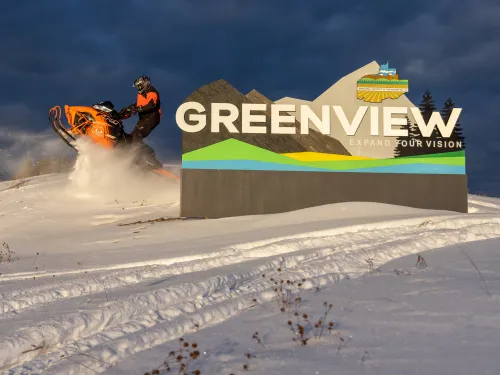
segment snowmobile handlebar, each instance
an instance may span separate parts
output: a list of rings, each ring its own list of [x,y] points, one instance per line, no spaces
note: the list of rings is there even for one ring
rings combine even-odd
[[[134,115],[137,113],[137,109],[135,105],[136,104],[132,104],[128,106],[125,106],[127,107],[121,109],[118,113],[120,116],[120,118],[125,119],[129,118],[129,117]]]
[[[125,107],[119,111],[119,113],[120,117],[124,119],[129,117],[137,113],[137,106],[136,108],[135,104],[132,104],[126,107]]]

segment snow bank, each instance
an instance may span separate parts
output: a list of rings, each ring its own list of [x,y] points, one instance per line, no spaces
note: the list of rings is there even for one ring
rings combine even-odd
[[[475,214],[461,214],[359,202],[336,204],[279,214],[224,219],[130,225],[122,224],[178,214],[179,185],[157,177],[136,174],[131,167],[131,155],[112,154],[90,144],[79,142],[81,154],[71,175],[35,177],[12,189],[10,183],[0,183],[0,243],[7,241],[21,260],[0,265],[0,370],[13,374],[89,374],[102,373],[139,374],[161,361],[169,350],[174,350],[180,336],[193,334],[207,352],[201,373],[227,375],[244,362],[243,346],[251,346],[251,334],[258,329],[270,350],[257,354],[263,360],[251,361],[255,373],[287,373],[294,375],[309,373],[329,374],[335,371],[325,366],[346,364],[339,373],[359,373],[364,370],[353,365],[354,356],[374,373],[390,373],[388,364],[397,365],[394,354],[419,370],[418,355],[425,354],[437,359],[457,337],[443,335],[443,341],[429,347],[438,324],[444,321],[450,331],[453,316],[465,323],[488,304],[498,313],[495,268],[499,258],[493,254],[500,238],[500,201],[471,195],[469,203]],[[325,298],[339,306],[339,290],[347,291],[340,306],[347,306],[339,327],[354,336],[356,352],[341,351],[353,355],[341,358],[331,344],[329,358],[315,345],[305,352],[294,351],[287,329],[272,330],[284,323],[282,314],[273,315],[274,295],[261,274],[274,275],[277,267],[281,267],[283,277],[296,280],[306,277],[305,288],[321,287],[321,293],[309,292],[304,300],[308,308]],[[364,287],[359,286],[368,269],[367,259],[373,258],[375,268],[401,257],[447,246],[473,249],[481,240],[493,239],[482,260],[477,253],[469,252],[484,276],[493,295],[490,299],[481,289],[481,279],[465,256],[442,258],[440,270],[431,270],[438,261],[426,253],[431,279],[407,277],[390,271],[371,280],[388,280],[375,288],[375,281]],[[392,335],[405,331],[403,340],[411,340],[415,328],[429,326],[405,352],[397,351],[405,342]],[[425,301],[428,307],[419,309],[416,315],[407,304],[421,294],[438,299]],[[449,293],[433,293],[461,275],[465,269],[468,275]],[[448,302],[474,301],[454,310],[435,304],[441,300]],[[377,333],[371,331],[372,314],[364,308],[379,308]],[[405,301],[398,309],[407,315],[390,316],[396,299]],[[256,297],[265,307],[256,313],[248,307]],[[408,281],[397,297],[394,279]],[[421,348],[433,348],[429,353],[411,354]],[[386,335],[379,330],[396,320]],[[462,356],[461,349],[454,345],[452,355]],[[462,308],[469,308],[468,317],[461,319]],[[323,294],[323,287],[334,288],[331,295]],[[402,361],[397,373],[408,373]],[[426,373],[447,373],[430,367]],[[415,255],[403,264],[415,265]],[[460,295],[463,285],[469,286],[466,295]],[[197,321],[201,328],[198,332],[192,327]],[[367,337],[370,345],[364,344],[360,338]],[[286,356],[294,359],[290,362],[282,363]],[[350,285],[359,285],[355,294]],[[499,315],[489,314],[491,322]],[[262,313],[270,319],[267,325]],[[478,323],[470,327],[482,329]]]
[[[457,215],[392,221],[312,232],[234,245],[196,260],[175,263],[169,266],[146,267],[141,269],[119,271],[96,277],[85,275],[63,283],[57,281],[40,288],[34,288],[2,295],[2,311],[22,313],[26,309],[64,299],[89,298],[94,293],[104,293],[106,302],[87,306],[85,310],[66,314],[32,325],[24,325],[23,329],[0,341],[0,365],[13,364],[17,359],[30,364],[12,370],[13,374],[37,373],[49,366],[51,374],[65,374],[82,373],[83,367],[70,362],[55,363],[62,356],[78,356],[78,350],[84,350],[86,357],[78,361],[98,372],[106,370],[108,363],[118,362],[132,355],[175,339],[189,331],[193,321],[201,321],[205,327],[222,322],[244,310],[256,295],[261,302],[273,300],[271,288],[259,275],[281,266],[285,278],[296,279],[307,278],[306,288],[325,285],[341,279],[358,277],[367,271],[366,259],[373,258],[375,267],[399,257],[449,245],[500,237],[500,219],[498,215],[485,214],[478,217]],[[38,353],[29,349],[33,346],[51,347],[51,353],[37,357]],[[115,300],[119,287],[128,291]],[[216,275],[206,272],[216,268]]]

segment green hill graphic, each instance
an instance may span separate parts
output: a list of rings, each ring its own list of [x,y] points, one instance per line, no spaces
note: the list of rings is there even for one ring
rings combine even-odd
[[[384,159],[360,160],[307,161],[301,161],[260,148],[235,139],[230,139],[193,151],[183,154],[182,161],[207,161],[236,160],[257,161],[267,163],[271,163],[293,165],[303,167],[320,168],[332,170],[347,170],[364,168],[385,167],[400,165],[419,164],[438,164],[454,166],[465,166],[464,151],[407,157]]]

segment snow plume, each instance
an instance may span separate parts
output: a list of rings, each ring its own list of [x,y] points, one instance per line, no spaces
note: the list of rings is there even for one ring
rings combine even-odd
[[[73,143],[78,150],[78,156],[73,169],[69,176],[70,183],[68,186],[69,194],[79,198],[110,202],[115,201],[119,204],[127,205],[131,203],[158,204],[179,200],[180,191],[178,182],[152,173],[146,173],[141,171],[133,165],[133,160],[136,154],[136,150],[126,151],[109,151],[82,138]]]
[[[36,164],[41,161],[50,162],[52,164],[66,162],[74,157],[75,153],[68,146],[64,144],[56,134],[51,130],[40,132],[13,131],[4,127],[0,127],[0,177],[11,178],[21,173],[21,169],[26,169],[26,163],[30,164],[33,170],[41,168],[36,168]],[[51,165],[52,169],[57,170],[61,166]]]

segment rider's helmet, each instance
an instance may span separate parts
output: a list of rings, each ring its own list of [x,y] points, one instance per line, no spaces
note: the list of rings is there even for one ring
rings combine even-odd
[[[114,110],[114,106],[112,102],[110,101],[103,101],[101,102],[93,105],[93,109],[94,108],[98,110],[106,112],[111,112]]]
[[[147,76],[140,76],[134,81],[133,86],[133,87],[137,88],[138,92],[141,93],[142,93],[146,90],[151,86],[151,82],[149,77]]]

